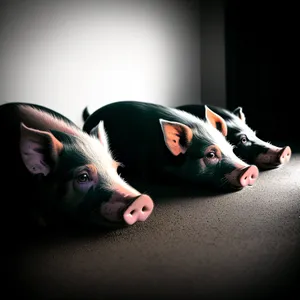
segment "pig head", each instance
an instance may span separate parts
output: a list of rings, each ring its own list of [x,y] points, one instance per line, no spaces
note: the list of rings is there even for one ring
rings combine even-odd
[[[35,198],[31,200],[40,223],[45,224],[55,223],[56,219],[65,218],[80,223],[102,225],[131,225],[139,221],[146,221],[153,209],[153,202],[149,195],[142,194],[127,183],[119,176],[116,170],[119,164],[111,155],[108,139],[102,124],[100,124],[98,133],[101,138],[97,139],[85,133],[79,128],[54,117],[54,116],[32,106],[18,105],[19,129],[15,134],[5,136],[10,137],[11,145],[15,144],[18,150],[5,154],[11,165],[5,177],[1,178],[1,184],[5,185],[10,183],[10,178],[17,174],[19,182],[27,183],[22,185]],[[0,107],[0,115],[10,108],[12,104],[5,109]],[[26,196],[25,191],[19,191],[19,197]],[[23,163],[19,166],[13,163],[19,159]],[[4,155],[3,147],[0,154]],[[19,157],[14,156],[18,153]]]
[[[246,118],[244,113],[242,107],[238,107],[232,111],[216,106],[207,106],[224,119],[227,125],[227,130],[228,132],[226,138],[234,147],[234,153],[244,161],[250,164],[254,164],[261,170],[273,169],[281,166],[289,162],[292,154],[290,146],[280,147],[276,146],[264,141],[257,136],[256,132],[249,127],[246,122]],[[205,119],[205,104],[187,104],[176,107],[179,109],[190,113],[202,119]]]
[[[241,157],[243,157],[247,162],[252,163],[256,165],[262,170],[272,169],[277,168],[289,162],[292,154],[290,146],[278,147],[257,137],[256,132],[249,127],[246,123],[246,118],[241,107],[237,107],[232,113],[236,117],[234,117],[228,122],[229,132],[228,139],[234,141],[236,145],[235,149],[235,153]]]
[[[181,176],[192,181],[197,181],[198,177],[202,177],[203,181],[209,184],[213,184],[221,188],[238,190],[248,186],[252,186],[255,182],[259,174],[257,167],[253,165],[249,165],[235,155],[232,146],[225,140],[228,130],[226,122],[222,118],[207,107],[206,108],[206,120],[209,125],[205,128],[197,126],[191,127],[182,124],[170,122],[160,119],[165,143],[172,154],[176,156],[186,154],[186,160],[179,172],[176,168],[169,167],[169,169]],[[219,131],[217,131],[217,123],[219,127]]]

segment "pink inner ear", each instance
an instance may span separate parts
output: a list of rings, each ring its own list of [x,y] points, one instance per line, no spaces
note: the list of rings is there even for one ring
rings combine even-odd
[[[221,131],[224,136],[227,136],[227,125],[224,119],[220,116],[214,112],[206,106],[205,107],[206,120],[214,127],[217,128],[217,123],[220,123],[221,127]]]
[[[177,156],[181,153],[185,153],[186,149],[182,148],[179,142],[180,138],[177,131],[172,128],[167,128],[169,127],[168,124],[165,128],[166,132],[166,143],[168,147],[173,154],[173,155]]]
[[[39,152],[43,149],[41,149],[40,144],[34,142],[26,139],[22,139],[20,144],[21,150],[21,155],[24,163],[28,170],[33,174],[37,174],[41,173],[46,176],[47,175],[48,175],[50,171],[50,167],[45,163],[44,156]]]
[[[187,147],[180,144],[180,136],[185,135],[188,143],[191,141],[193,134],[191,129],[187,126],[186,125],[175,122],[170,122],[162,120],[160,120],[161,125],[163,130],[164,138],[166,145],[173,155],[177,156],[182,153],[186,153]]]
[[[45,161],[45,156],[43,153],[50,156],[54,161],[57,159],[58,155],[62,149],[63,145],[50,133],[37,130],[26,127],[24,124],[21,124],[21,133],[20,148],[21,156],[26,167],[32,174],[37,174],[41,173],[47,176],[51,170],[49,165],[47,165]]]

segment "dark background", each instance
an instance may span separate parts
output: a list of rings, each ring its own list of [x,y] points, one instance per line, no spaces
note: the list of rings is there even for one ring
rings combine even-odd
[[[256,133],[263,139],[270,140],[299,140],[298,125],[299,114],[298,69],[297,65],[299,53],[298,49],[298,19],[294,2],[288,1],[230,1],[224,1],[225,23],[226,89],[226,105],[230,110],[238,106],[242,106],[246,115],[248,125],[259,132]]]

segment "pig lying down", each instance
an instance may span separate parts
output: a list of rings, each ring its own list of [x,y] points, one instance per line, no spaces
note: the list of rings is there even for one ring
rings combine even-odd
[[[254,164],[261,170],[273,169],[283,165],[289,161],[291,157],[291,149],[289,146],[283,147],[278,147],[264,141],[257,137],[255,132],[246,123],[246,119],[241,107],[238,107],[234,110],[232,112],[223,108],[214,106],[208,106],[211,109],[224,119],[227,125],[228,130],[227,139],[230,143],[234,145],[234,153],[249,164]],[[175,108],[177,108],[190,113],[202,119],[205,119],[205,105],[188,104],[190,105],[182,105]]]
[[[15,199],[19,199],[20,203],[13,209],[27,208],[41,220],[47,224],[55,223],[56,218],[64,216],[73,220],[90,224],[102,225],[117,224],[131,225],[139,221],[146,221],[153,209],[153,203],[150,197],[137,191],[123,180],[116,171],[118,164],[113,158],[109,149],[109,142],[101,121],[98,127],[98,138],[88,135],[66,118],[59,114],[45,107],[22,103],[8,103],[0,106],[0,113],[1,137],[4,142],[1,147],[1,153],[3,171],[1,175],[1,186],[11,191]]]
[[[172,176],[192,183],[205,184],[224,189],[237,190],[254,184],[259,174],[257,167],[253,165],[249,165],[240,159],[234,154],[232,145],[229,144],[225,137],[227,133],[227,125],[223,119],[208,108],[206,108],[206,122],[188,113],[172,108],[151,103],[132,101],[120,101],[101,107],[89,116],[86,108],[83,114],[85,120],[83,130],[92,135],[97,135],[99,124],[104,123],[104,127],[110,138],[110,145],[116,158],[128,169],[137,174],[154,177],[158,174],[168,177]],[[221,123],[221,131],[216,129],[216,123]]]

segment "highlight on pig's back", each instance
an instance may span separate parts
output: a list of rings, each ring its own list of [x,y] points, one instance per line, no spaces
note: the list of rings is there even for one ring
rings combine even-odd
[[[70,122],[67,118],[59,117],[47,111],[47,112],[40,109],[27,104],[26,105],[20,104],[18,108],[21,119],[27,126],[35,128],[39,128],[41,130],[55,130],[67,133],[73,135],[81,135],[81,130],[74,123]]]

